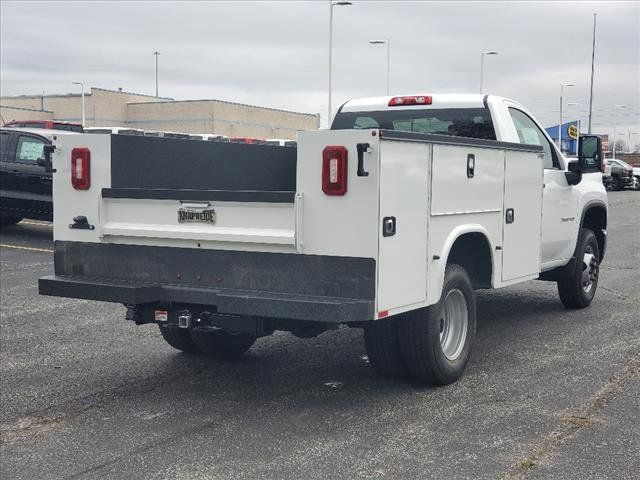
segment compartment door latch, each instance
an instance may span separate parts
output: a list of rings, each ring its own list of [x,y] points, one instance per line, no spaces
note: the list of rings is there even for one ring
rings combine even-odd
[[[369,172],[364,169],[364,153],[371,153],[370,143],[357,143],[357,153],[358,161],[357,176],[361,177],[365,177],[369,176]]]
[[[387,237],[395,235],[396,231],[396,216],[383,217],[382,228],[383,237]]]

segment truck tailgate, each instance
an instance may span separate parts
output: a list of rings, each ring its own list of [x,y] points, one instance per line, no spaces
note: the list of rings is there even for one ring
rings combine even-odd
[[[296,148],[120,135],[83,135],[82,141],[91,151],[91,187],[88,191],[75,190],[70,186],[67,159],[72,147],[78,143],[78,138],[68,145],[61,139],[54,155],[54,163],[58,172],[54,181],[54,191],[59,192],[55,207],[56,240],[133,243],[204,248],[234,248],[238,244],[247,244],[249,249],[293,249],[295,244],[294,203],[296,183]],[[93,230],[69,229],[72,219],[80,215],[85,216]],[[190,217],[205,218],[200,215],[206,215],[207,221],[190,221]]]

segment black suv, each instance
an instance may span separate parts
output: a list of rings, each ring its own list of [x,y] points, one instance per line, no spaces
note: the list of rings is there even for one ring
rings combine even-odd
[[[25,218],[51,221],[53,217],[52,190],[52,174],[47,172],[43,165],[44,147],[52,144],[52,140],[55,135],[74,133],[49,130],[37,129],[1,128],[0,133],[0,225],[12,225]]]

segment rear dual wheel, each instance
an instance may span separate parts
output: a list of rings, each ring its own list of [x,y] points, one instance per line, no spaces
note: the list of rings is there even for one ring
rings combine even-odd
[[[167,343],[174,348],[183,352],[192,354],[203,353],[207,355],[222,358],[235,358],[240,356],[248,350],[256,341],[256,337],[252,334],[227,332],[223,329],[207,331],[185,329],[172,327],[168,327],[160,325],[160,332]]]
[[[444,385],[452,383],[462,376],[469,359],[476,326],[476,308],[475,297],[469,277],[464,268],[454,264],[448,264],[446,270],[441,298],[438,303],[425,309],[416,310],[384,320],[377,321],[365,328],[365,343],[370,362],[374,369],[384,376],[398,378],[412,378],[426,384],[437,385]]]

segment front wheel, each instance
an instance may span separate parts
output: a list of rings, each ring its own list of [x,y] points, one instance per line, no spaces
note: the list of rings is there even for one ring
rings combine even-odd
[[[427,384],[436,385],[444,385],[452,383],[462,376],[469,359],[476,328],[476,303],[475,296],[469,276],[463,267],[450,263],[446,268],[441,298],[438,303],[427,308],[410,312],[399,326],[398,338],[404,363],[414,378]]]
[[[579,234],[575,255],[576,260],[574,265],[567,269],[557,283],[560,298],[565,307],[573,309],[582,308],[589,306],[595,295],[598,282],[599,272],[599,265],[600,255],[597,240],[593,231],[582,227]]]

